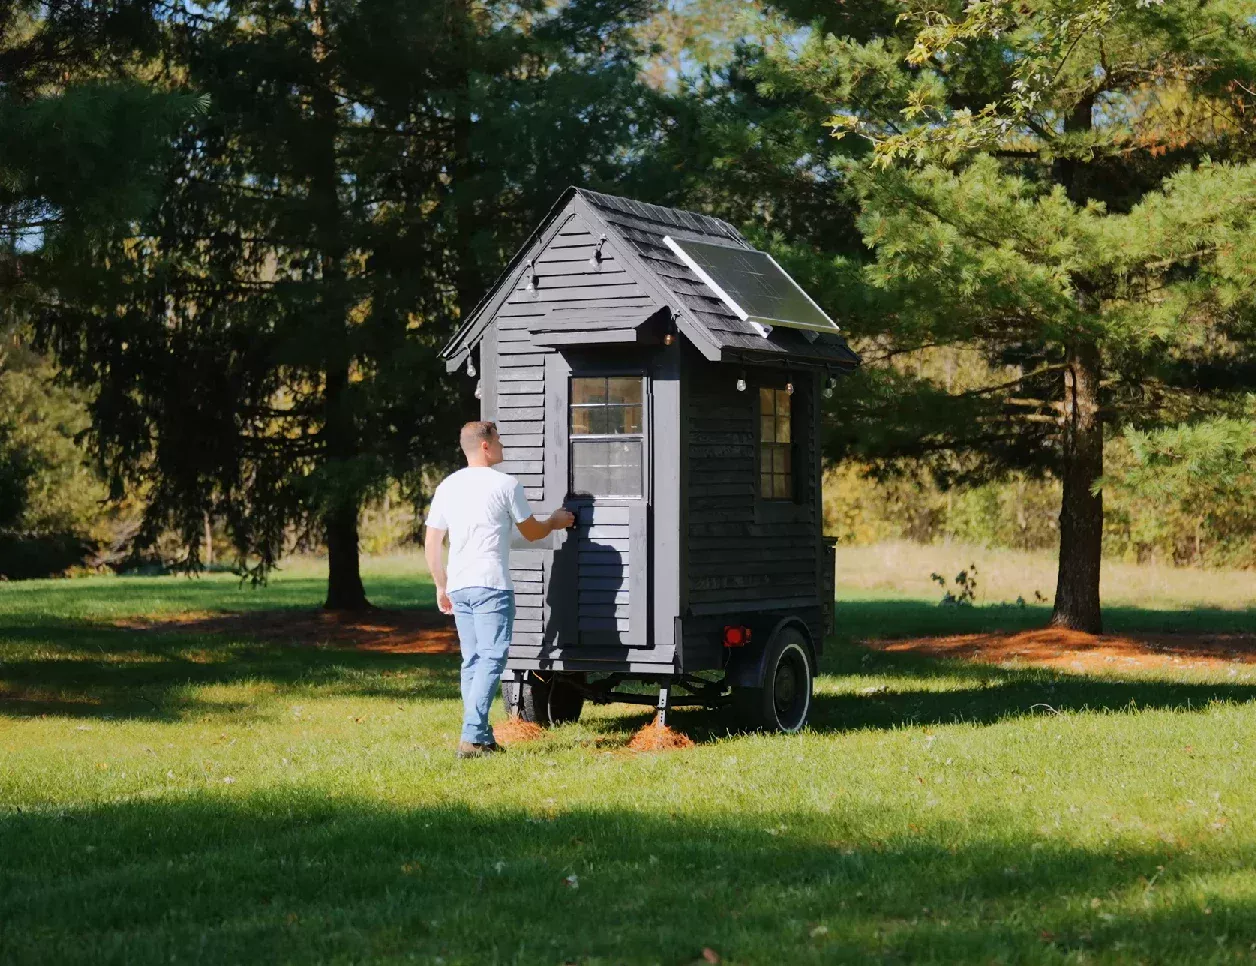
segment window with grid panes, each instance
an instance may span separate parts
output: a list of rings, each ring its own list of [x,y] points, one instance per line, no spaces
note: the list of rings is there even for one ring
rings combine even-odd
[[[791,396],[787,390],[763,387],[759,390],[760,402],[760,497],[766,500],[794,500],[794,491],[792,464],[792,423]]]
[[[572,493],[598,496],[640,497],[643,492],[643,378],[638,376],[572,377],[570,388],[570,460]]]

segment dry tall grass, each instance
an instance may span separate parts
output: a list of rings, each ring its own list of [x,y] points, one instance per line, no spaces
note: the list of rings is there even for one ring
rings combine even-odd
[[[837,550],[837,580],[840,587],[851,590],[894,592],[929,598],[940,598],[942,591],[929,577],[934,571],[943,575],[950,585],[958,571],[976,564],[978,603],[1014,602],[1020,596],[1032,604],[1036,591],[1049,602],[1054,596],[1057,561],[1054,553],[1014,551],[959,544],[924,545],[902,541],[862,546],[839,546]],[[1256,608],[1256,571],[1201,570],[1104,561],[1102,591],[1105,604],[1124,604],[1156,609],[1178,609],[1194,607]]]
[[[941,573],[952,587],[956,573],[974,563],[977,568],[977,603],[1011,603],[1022,597],[1029,603],[1036,603],[1035,591],[1048,603],[1053,600],[1057,565],[1054,552],[1026,552],[955,543],[924,545],[907,541],[894,541],[861,546],[838,546],[836,567],[838,587],[847,592],[886,592],[933,600],[941,598],[941,588],[929,579],[932,572]],[[1256,571],[1205,570],[1104,561],[1102,596],[1105,605],[1128,605],[1154,609],[1184,609],[1210,607],[1241,609],[1256,607]],[[363,558],[362,569],[367,576],[412,574],[426,580],[427,570],[421,551],[397,551]],[[287,558],[280,569],[287,576],[321,577],[326,573],[326,557],[312,555]]]

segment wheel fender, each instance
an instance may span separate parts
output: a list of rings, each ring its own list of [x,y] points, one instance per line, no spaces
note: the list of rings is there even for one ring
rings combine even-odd
[[[765,637],[759,638],[759,627],[753,627],[754,637],[762,640],[744,648],[730,649],[729,661],[726,668],[726,683],[734,687],[762,688],[766,673],[766,659],[771,645],[782,630],[791,626],[797,628],[805,640],[813,676],[818,670],[814,642],[806,624],[798,617],[790,616],[781,619],[772,625]]]

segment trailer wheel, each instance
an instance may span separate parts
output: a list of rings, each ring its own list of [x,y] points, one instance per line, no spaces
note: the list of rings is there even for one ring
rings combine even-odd
[[[800,730],[805,724],[810,707],[812,692],[812,668],[806,639],[796,627],[786,626],[770,642],[765,662],[764,680],[762,687],[735,687],[732,694],[734,711],[739,725],[749,730],[763,730],[790,733]]]
[[[568,673],[548,673],[543,676],[529,671],[523,682],[503,682],[502,691],[508,713],[528,722],[546,726],[568,723],[578,720],[583,709],[584,697],[575,685],[584,676]]]

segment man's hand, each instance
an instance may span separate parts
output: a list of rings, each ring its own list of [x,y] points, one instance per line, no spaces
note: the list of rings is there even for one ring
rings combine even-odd
[[[455,612],[452,602],[444,588],[437,588],[437,600],[438,608],[442,614],[451,615]]]
[[[534,542],[542,539],[554,531],[570,527],[575,521],[575,517],[569,510],[560,507],[552,512],[544,521],[538,520],[533,516],[517,524],[518,530],[527,541]]]
[[[564,507],[560,507],[553,511],[549,518],[548,523],[551,530],[567,529],[575,523],[575,515]]]

